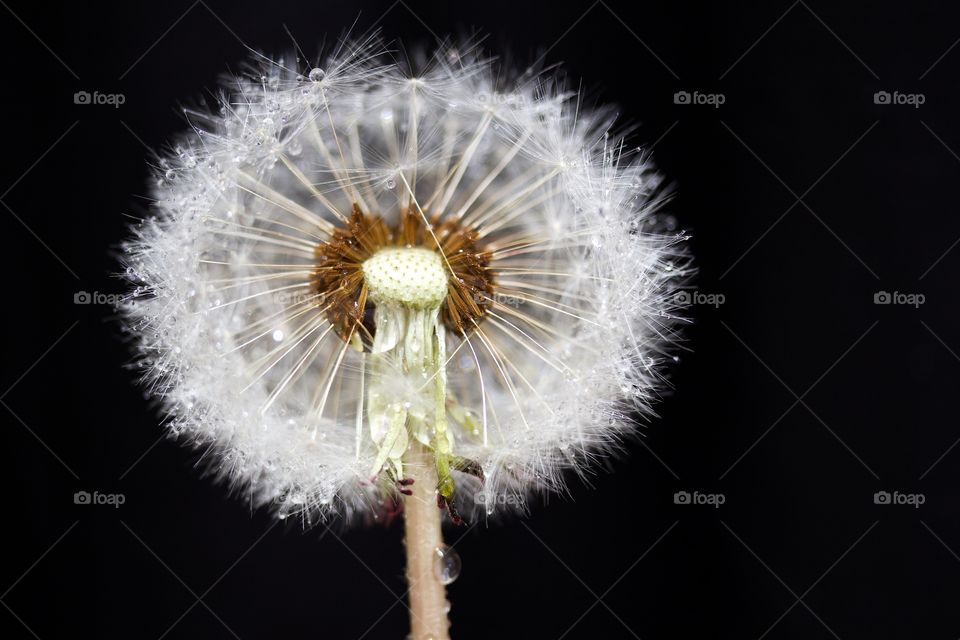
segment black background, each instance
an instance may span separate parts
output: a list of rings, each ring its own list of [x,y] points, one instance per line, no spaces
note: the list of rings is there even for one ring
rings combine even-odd
[[[562,63],[573,87],[582,83],[589,101],[614,102],[679,190],[670,210],[692,234],[701,294],[723,294],[724,305],[696,305],[686,353],[672,372],[675,390],[630,456],[524,519],[450,532],[465,566],[450,590],[455,638],[955,638],[960,636],[960,522],[958,516],[960,328],[956,322],[960,227],[955,186],[960,175],[959,11],[953,3],[730,2],[706,6],[682,2],[244,2],[165,3],[0,3],[3,80],[0,285],[6,322],[0,413],[6,439],[0,626],[3,638],[401,638],[407,630],[400,528],[302,530],[248,509],[195,471],[196,454],[164,439],[155,414],[123,366],[129,358],[108,305],[74,305],[77,291],[118,293],[113,252],[131,216],[145,212],[148,155],[186,127],[176,105],[199,97],[254,47],[273,54],[292,48],[283,24],[309,54],[357,21],[356,33],[378,25],[387,38],[430,45],[436,35],[485,32],[490,52]],[[124,494],[122,507],[74,505],[73,493],[81,490]],[[124,94],[120,108],[73,103],[80,90]],[[677,491],[723,494],[722,507],[674,504]],[[925,295],[922,306],[873,304],[878,290]],[[874,504],[877,491],[923,494],[922,506]],[[678,90],[725,96],[721,107],[674,103]],[[877,91],[924,95],[922,107],[874,103]]]

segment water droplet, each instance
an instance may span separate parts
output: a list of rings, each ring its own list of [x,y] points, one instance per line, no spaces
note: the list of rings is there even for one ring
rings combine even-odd
[[[385,184],[388,189],[394,189],[396,186],[396,181],[391,178],[386,180]]]
[[[439,580],[444,585],[449,585],[457,579],[461,570],[461,561],[459,555],[453,548],[446,545],[441,545],[434,550],[434,568],[435,574]]]
[[[272,336],[272,337],[275,342],[281,342],[284,338],[284,334],[282,330],[278,329],[273,331]]]
[[[314,82],[318,82],[322,80],[325,76],[325,71],[320,68],[314,68],[309,71],[308,76],[309,80]]]

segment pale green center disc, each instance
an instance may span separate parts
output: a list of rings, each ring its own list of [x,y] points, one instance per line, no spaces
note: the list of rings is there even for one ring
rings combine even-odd
[[[421,248],[383,248],[363,263],[362,268],[371,299],[374,303],[392,303],[420,309],[440,307],[446,296],[448,275],[441,256],[432,250]]]

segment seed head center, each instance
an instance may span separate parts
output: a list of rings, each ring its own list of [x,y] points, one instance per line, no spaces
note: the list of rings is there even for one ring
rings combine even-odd
[[[444,266],[442,257],[436,252],[425,248],[406,248],[388,247],[376,252],[362,264],[364,279],[368,287],[370,298],[374,303],[399,304],[417,309],[436,308],[441,306],[447,294],[448,274]]]

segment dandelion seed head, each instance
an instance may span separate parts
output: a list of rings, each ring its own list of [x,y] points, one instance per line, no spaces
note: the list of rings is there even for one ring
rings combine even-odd
[[[385,55],[380,42],[347,43],[317,67],[291,71],[282,61],[264,62],[226,81],[216,110],[186,113],[192,129],[157,165],[154,215],[137,226],[125,247],[125,275],[136,289],[123,306],[149,392],[162,400],[171,436],[204,449],[210,469],[257,505],[270,506],[281,516],[368,518],[380,515],[398,495],[406,451],[418,442],[436,452],[440,497],[470,517],[523,506],[529,494],[563,490],[570,471],[581,474],[635,433],[666,386],[661,367],[676,342],[682,312],[675,293],[689,273],[682,235],[662,230],[663,183],[644,157],[615,136],[609,111],[584,109],[575,96],[544,77],[510,74],[473,50],[443,46],[414,72]]]

